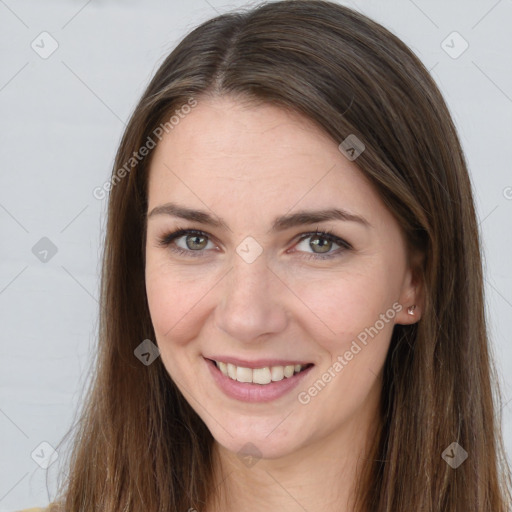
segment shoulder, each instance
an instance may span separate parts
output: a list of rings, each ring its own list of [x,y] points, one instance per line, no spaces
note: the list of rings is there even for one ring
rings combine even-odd
[[[17,511],[18,512],[44,512],[45,509],[44,508],[36,507],[34,508],[25,509]]]

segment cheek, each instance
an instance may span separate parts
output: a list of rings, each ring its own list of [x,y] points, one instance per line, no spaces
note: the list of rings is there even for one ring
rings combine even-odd
[[[155,342],[159,349],[162,362],[167,371],[178,385],[182,382],[187,382],[191,377],[192,360],[195,354],[193,341],[199,337],[202,321],[198,317],[200,310],[200,299],[207,291],[201,291],[197,280],[186,282],[177,278],[175,273],[171,273],[162,269],[154,270],[148,269],[146,273],[146,290],[151,320],[155,333],[156,338]]]
[[[332,397],[350,392],[351,398],[356,402],[364,397],[375,380],[384,363],[387,354],[397,312],[392,306],[399,307],[396,302],[397,288],[395,277],[379,268],[367,266],[364,271],[347,273],[337,279],[316,280],[300,288],[300,297],[308,307],[303,315],[295,315],[301,323],[301,329],[313,336],[322,364],[321,372],[328,372],[335,375],[331,389]],[[331,378],[326,374],[325,379]]]
[[[368,274],[362,274],[348,279],[336,281],[331,280],[328,292],[320,292],[321,287],[313,286],[303,289],[304,302],[309,304],[321,320],[311,313],[302,318],[302,329],[312,334],[319,354],[320,365],[317,372],[297,391],[297,399],[311,418],[326,417],[332,421],[325,424],[326,432],[333,423],[339,424],[346,421],[369,401],[376,400],[376,386],[379,374],[385,362],[394,325],[396,310],[392,308],[394,293],[388,289],[388,283],[384,279],[378,282]]]
[[[193,339],[200,324],[197,320],[197,315],[200,310],[200,300],[208,292],[208,286],[202,279],[192,279],[178,278],[175,272],[163,266],[152,266],[148,265],[146,269],[146,290],[151,318],[157,339],[162,345],[172,343],[181,344]]]
[[[297,317],[305,324],[311,325],[318,324],[317,331],[323,338],[332,338],[334,341],[357,335],[361,330],[374,324],[384,312],[391,307],[395,293],[384,273],[380,272],[376,269],[367,268],[362,272],[353,272],[336,275],[331,275],[320,278],[295,283],[294,291],[302,304],[303,314]]]

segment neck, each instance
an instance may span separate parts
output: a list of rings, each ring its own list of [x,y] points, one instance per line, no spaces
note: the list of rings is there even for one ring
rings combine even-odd
[[[353,417],[337,431],[301,447],[286,456],[276,459],[261,459],[249,466],[234,453],[214,442],[214,480],[216,484],[216,496],[205,510],[208,512],[232,512],[249,509],[253,512],[262,512],[270,510],[278,510],[282,512],[314,511],[331,512],[350,512],[354,511],[355,486],[367,469],[368,457],[380,427],[377,412],[377,402],[374,407],[361,413],[366,417]]]

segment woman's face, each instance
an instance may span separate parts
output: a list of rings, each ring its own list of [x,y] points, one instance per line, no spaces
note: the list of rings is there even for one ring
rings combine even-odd
[[[234,452],[253,451],[260,456],[276,459],[344,433],[363,431],[375,416],[381,387],[381,373],[394,325],[417,322],[420,308],[411,317],[406,308],[419,302],[400,227],[354,162],[341,153],[336,144],[305,118],[270,105],[250,107],[226,98],[202,100],[166,134],[154,151],[149,178],[146,259],[146,286],[151,316],[162,361],[173,380],[222,447]],[[192,230],[165,244],[158,242],[177,229]],[[317,231],[331,231],[331,236],[321,235]]]

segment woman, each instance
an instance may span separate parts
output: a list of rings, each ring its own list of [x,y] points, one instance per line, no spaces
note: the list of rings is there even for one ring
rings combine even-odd
[[[160,67],[137,106],[120,144],[111,181],[102,278],[101,328],[97,370],[76,434],[68,475],[50,511],[201,511],[268,510],[505,512],[510,505],[510,475],[505,458],[492,387],[497,384],[489,351],[485,318],[479,236],[470,182],[457,134],[440,92],[419,59],[399,40],[380,25],[349,9],[330,2],[294,0],[262,5],[246,13],[224,14],[201,25],[185,38]]]

